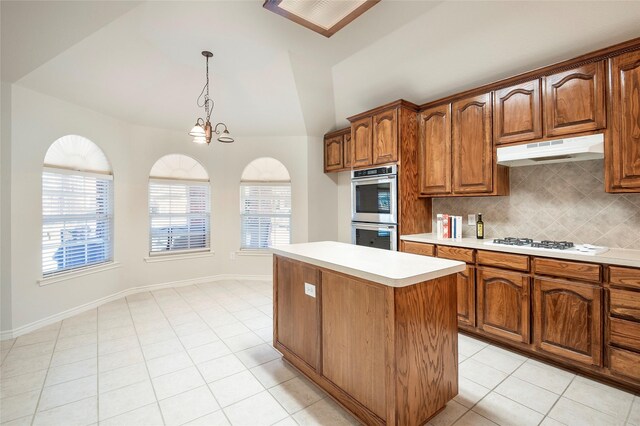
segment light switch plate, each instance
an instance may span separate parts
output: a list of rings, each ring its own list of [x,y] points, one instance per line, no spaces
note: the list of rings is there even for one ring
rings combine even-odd
[[[474,214],[469,214],[468,217],[468,225],[471,226],[475,226],[476,224],[476,215]]]
[[[305,282],[305,294],[311,297],[315,298],[316,296],[316,286]]]

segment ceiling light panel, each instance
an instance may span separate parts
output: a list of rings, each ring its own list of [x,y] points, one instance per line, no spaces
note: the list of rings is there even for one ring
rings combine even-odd
[[[284,0],[278,5],[283,9],[319,26],[327,31],[366,2],[366,0]]]

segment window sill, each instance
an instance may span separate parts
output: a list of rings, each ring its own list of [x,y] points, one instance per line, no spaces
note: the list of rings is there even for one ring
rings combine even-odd
[[[262,257],[271,256],[273,252],[269,249],[261,249],[259,250],[242,250],[236,251],[236,255],[241,256],[253,256]]]
[[[178,253],[168,254],[164,254],[152,256],[148,256],[143,259],[147,263],[157,263],[162,262],[182,260],[193,259],[198,258],[211,257],[215,255],[215,251],[204,251],[202,252],[186,253],[182,254]]]
[[[59,282],[65,281],[83,276],[89,275],[113,269],[119,268],[121,266],[120,262],[111,262],[94,266],[90,266],[76,270],[64,272],[40,279],[36,282],[41,286],[44,286]]]

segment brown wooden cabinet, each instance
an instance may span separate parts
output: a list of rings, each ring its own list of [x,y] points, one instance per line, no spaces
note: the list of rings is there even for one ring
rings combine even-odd
[[[601,315],[602,303],[602,290],[600,286],[554,279],[536,278],[534,282],[533,312],[534,324],[534,344],[537,350],[544,351],[583,364],[598,366],[602,366],[602,319]]]
[[[609,192],[635,192],[640,191],[640,51],[634,51],[613,58],[609,62],[611,89],[611,104],[612,108],[610,137],[610,147],[607,153],[606,170]]]
[[[457,313],[458,323],[466,325],[474,328],[476,324],[476,296],[475,273],[475,267],[468,264],[466,270],[457,274]]]
[[[321,295],[319,270],[297,261],[282,258],[278,258],[274,268],[277,298],[278,298],[277,313],[277,322],[274,326],[274,340],[293,352],[310,367],[316,371],[320,369],[320,302],[319,297],[311,297],[305,294],[305,282],[316,286],[316,294]]]
[[[373,164],[380,164],[398,162],[398,110],[395,108],[390,110],[382,112],[373,116]]]
[[[451,104],[446,104],[423,111],[419,117],[419,178],[421,195],[451,194]]]
[[[586,64],[573,69],[544,77],[545,135],[549,137],[599,130],[605,127],[606,123],[605,92],[605,65],[603,60]]]
[[[494,104],[493,117],[494,140],[495,144],[502,144],[527,141],[542,138],[542,120],[541,83],[540,78],[532,81],[494,91]]]
[[[352,166],[352,154],[351,133],[350,131],[343,136],[343,165],[345,169],[350,169]]]
[[[324,165],[325,172],[328,172],[340,170],[344,167],[343,160],[343,136],[341,135],[331,137],[329,138],[325,138],[324,145]]]
[[[352,157],[353,167],[369,166],[373,163],[372,134],[372,128],[373,126],[372,117],[365,117],[352,123],[351,129],[352,145]]]
[[[530,288],[530,279],[527,274],[484,267],[477,267],[477,317],[478,327],[485,332],[510,340],[523,343],[529,343],[530,337],[530,310],[529,306]]]
[[[452,145],[453,167],[452,172],[453,192],[457,194],[484,193],[490,193],[493,189],[493,180],[494,160],[492,139],[491,104],[491,93],[487,93],[454,102],[452,106]]]

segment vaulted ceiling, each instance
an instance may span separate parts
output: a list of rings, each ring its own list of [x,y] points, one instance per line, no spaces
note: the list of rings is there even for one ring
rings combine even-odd
[[[201,112],[194,102],[204,83],[204,60],[199,51],[212,50],[212,93],[215,104],[212,120],[227,122],[234,134],[266,136],[319,134],[345,123],[344,117],[401,97],[419,103],[640,35],[640,2],[456,2],[384,0],[329,39],[263,9],[261,0],[241,1],[149,2],[77,1],[1,1],[2,79],[135,124],[186,131]]]

